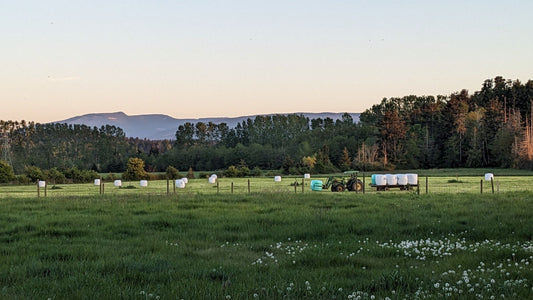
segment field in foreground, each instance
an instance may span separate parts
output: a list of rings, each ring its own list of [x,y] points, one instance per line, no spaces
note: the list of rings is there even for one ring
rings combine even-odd
[[[405,193],[376,193],[363,196],[350,193],[292,193],[212,194],[183,193],[177,196],[132,193],[97,196],[50,195],[46,197],[1,197],[0,202],[0,298],[69,299],[83,298],[100,299],[372,299],[420,299],[424,298],[491,299],[533,299],[533,199],[533,194],[529,192],[491,194],[425,195]]]

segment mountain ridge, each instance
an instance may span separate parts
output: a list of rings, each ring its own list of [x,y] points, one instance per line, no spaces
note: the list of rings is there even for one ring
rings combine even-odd
[[[92,127],[100,127],[106,125],[113,125],[121,128],[125,133],[127,137],[133,137],[144,138],[152,140],[174,139],[178,126],[182,125],[188,122],[194,123],[201,122],[207,123],[212,122],[218,124],[223,122],[227,124],[230,128],[234,128],[237,124],[249,118],[254,119],[257,115],[252,115],[236,117],[217,117],[195,118],[187,118],[179,119],[163,114],[154,114],[128,115],[120,110],[119,112],[103,113],[91,113],[73,117],[63,120],[50,123],[61,123],[86,125]],[[324,118],[330,118],[334,120],[340,119],[344,113],[323,112],[321,113],[305,113],[297,112],[295,113],[285,113],[263,114],[268,116],[277,115],[289,115],[294,114],[303,115],[311,119]],[[349,113],[356,123],[358,122],[360,113]]]

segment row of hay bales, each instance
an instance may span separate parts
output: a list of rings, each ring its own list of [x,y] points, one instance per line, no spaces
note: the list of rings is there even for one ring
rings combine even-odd
[[[371,186],[395,186],[418,185],[418,174],[412,173],[407,174],[371,174]]]
[[[176,187],[181,188],[185,188],[185,187],[188,182],[188,178],[184,177],[185,178],[175,180],[175,183]],[[142,187],[147,187],[148,185],[148,180],[140,180],[139,184],[141,188]],[[122,180],[115,180],[113,184],[117,187],[121,187],[122,185]],[[101,180],[99,179],[95,179],[94,181],[94,185],[97,186],[101,185]]]
[[[175,180],[175,183],[176,187],[180,188],[184,188],[185,186],[188,182],[188,178],[185,178],[187,177]],[[213,174],[208,178],[208,182],[212,184],[215,184],[218,178],[217,174]],[[140,180],[139,185],[142,187],[147,187],[148,185],[148,180]],[[119,187],[123,186],[122,185],[122,180],[114,180],[114,186]],[[47,185],[46,181],[40,180],[42,181],[38,181],[38,183],[39,187],[43,188]],[[101,179],[94,179],[94,185],[98,186],[102,183]],[[281,182],[281,176],[275,176],[274,179],[275,182]],[[310,174],[304,174],[304,178],[307,179],[311,178]]]

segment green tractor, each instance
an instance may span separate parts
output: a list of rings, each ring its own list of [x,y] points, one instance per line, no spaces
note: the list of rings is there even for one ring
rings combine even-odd
[[[343,173],[351,176],[349,178],[332,176],[327,179],[326,183],[322,187],[322,189],[327,189],[331,188],[331,192],[342,192],[346,190],[350,191],[354,191],[358,192],[363,190],[363,183],[357,177],[358,171],[347,171]]]

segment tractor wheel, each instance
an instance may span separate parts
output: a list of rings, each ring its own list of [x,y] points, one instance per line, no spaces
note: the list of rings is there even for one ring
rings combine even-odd
[[[356,182],[352,179],[348,180],[348,181],[346,185],[347,190],[350,191],[354,191],[354,184]]]
[[[351,183],[349,190],[353,191],[357,191],[358,192],[362,191],[363,187],[363,183],[359,180],[353,180],[355,181]]]
[[[344,188],[342,184],[338,184],[336,185],[332,185],[331,190],[333,192],[343,192],[344,190]]]

